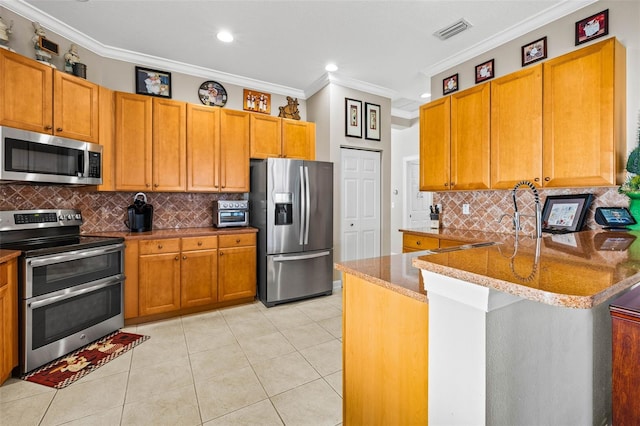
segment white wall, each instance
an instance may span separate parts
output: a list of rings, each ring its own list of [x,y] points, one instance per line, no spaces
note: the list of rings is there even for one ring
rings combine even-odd
[[[403,206],[403,202],[405,197],[404,172],[404,163],[406,158],[419,156],[419,120],[416,120],[410,127],[403,129],[391,129],[391,200],[390,249],[391,253],[402,253],[402,235],[398,230],[403,227],[403,219],[404,215]]]

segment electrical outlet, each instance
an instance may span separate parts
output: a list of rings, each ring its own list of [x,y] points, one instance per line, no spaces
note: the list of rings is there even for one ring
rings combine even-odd
[[[462,209],[462,213],[465,215],[469,215],[470,213],[470,205],[468,204],[463,204]]]

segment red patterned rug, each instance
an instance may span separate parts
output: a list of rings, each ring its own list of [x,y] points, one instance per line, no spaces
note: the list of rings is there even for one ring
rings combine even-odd
[[[149,336],[117,331],[100,339],[50,363],[24,375],[21,379],[59,389],[64,388],[79,379],[138,345],[147,340]]]

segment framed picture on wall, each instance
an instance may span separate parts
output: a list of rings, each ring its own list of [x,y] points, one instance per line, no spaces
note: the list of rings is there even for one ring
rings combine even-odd
[[[475,69],[475,82],[476,84],[486,80],[488,80],[494,77],[494,59],[490,60],[476,66]]]
[[[380,119],[381,121],[380,112],[380,105],[369,103],[365,103],[365,139],[380,141]]]
[[[547,38],[546,36],[542,38],[525,45],[521,47],[522,53],[522,65],[523,67],[530,64],[547,58]]]
[[[451,76],[444,79],[443,80],[443,95],[446,95],[450,93],[454,92],[458,90],[458,74],[456,74]]]
[[[166,98],[171,98],[171,73],[137,66],[135,67],[136,89],[136,94],[141,94]]]
[[[345,136],[351,137],[362,138],[362,103],[361,101],[345,98]]]
[[[608,9],[576,22],[575,27],[575,46],[603,36],[608,35]]]

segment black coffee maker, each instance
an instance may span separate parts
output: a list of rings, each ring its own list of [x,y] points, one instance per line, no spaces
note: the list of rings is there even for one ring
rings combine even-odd
[[[151,231],[153,222],[153,206],[147,203],[147,196],[143,193],[137,193],[134,197],[134,201],[132,205],[128,206],[127,211],[128,218],[125,224],[131,232],[138,232]]]

